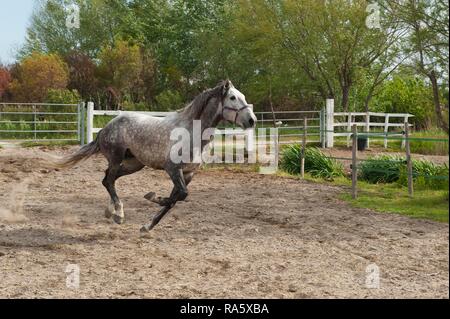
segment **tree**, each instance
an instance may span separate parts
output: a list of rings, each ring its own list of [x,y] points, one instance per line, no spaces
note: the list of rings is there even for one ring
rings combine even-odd
[[[225,27],[221,24],[225,3],[218,0],[207,1],[201,0],[175,0],[171,1],[161,0],[136,0],[131,2],[130,7],[135,18],[137,27],[125,32],[127,37],[132,37],[135,41],[139,41],[147,50],[151,49],[158,62],[159,92],[167,89],[176,90],[185,94],[189,95],[191,87],[195,87],[200,82],[204,80],[205,75],[202,71],[205,63],[203,51],[208,41],[214,41],[214,38],[209,38],[205,41],[204,34],[210,34],[212,30]],[[138,35],[129,33],[138,30]],[[219,36],[215,33],[214,37]]]
[[[17,67],[15,76],[10,86],[10,89],[14,100],[20,102],[44,102],[47,96],[49,89],[62,89],[66,88],[68,81],[68,67],[58,55],[54,54],[49,54],[33,53],[28,57],[24,58]]]
[[[78,0],[38,0],[34,9],[28,29],[25,44],[20,53],[22,57],[36,51],[50,53],[57,53],[64,56],[75,50],[83,52],[92,58],[96,57],[103,45],[112,45],[117,37],[124,28],[132,28],[133,20],[129,18],[128,1],[124,0],[94,0],[90,1]],[[80,18],[80,28],[67,27],[66,21],[69,15],[69,9],[75,5],[79,8]]]
[[[85,100],[93,100],[95,96],[99,89],[98,86],[98,80],[96,77],[96,72],[97,66],[89,56],[79,51],[71,51],[65,58],[65,62],[67,63],[69,70],[69,78],[68,89],[73,90],[77,90],[81,96]]]
[[[429,80],[431,84],[434,108],[436,116],[437,125],[446,132],[449,133],[449,126],[448,119],[443,114],[443,108],[441,104],[441,98],[440,85],[448,87],[449,33],[449,2],[445,0],[396,0],[392,1],[383,2],[384,8],[402,24],[404,28],[408,31],[403,53],[412,57],[408,60],[408,65],[420,74]]]
[[[379,94],[375,99],[375,108],[377,111],[391,113],[410,113],[415,116],[411,119],[417,128],[426,129],[430,128],[434,117],[432,96],[429,94],[430,88],[419,76],[402,74],[400,75],[395,75],[392,80],[387,81],[381,90]]]
[[[0,66],[0,101],[1,101],[5,98],[7,90],[11,82],[12,78],[9,70],[5,67],[1,65]]]
[[[256,33],[265,30],[265,35],[269,37],[274,44],[280,46],[288,53],[291,63],[297,65],[308,78],[322,98],[337,98],[345,112],[348,108],[350,94],[360,71],[369,69],[378,63],[381,59],[388,60],[381,65],[388,64],[391,56],[383,54],[395,43],[395,33],[388,29],[371,29],[366,26],[367,12],[367,1],[363,0],[352,1],[342,0],[328,1],[306,0],[295,0],[275,1],[263,0],[253,1],[241,0],[242,5],[249,8],[247,16],[254,23],[253,28]],[[255,33],[254,41],[260,41]]]
[[[117,40],[114,44],[114,46],[106,46],[102,48],[99,54],[100,63],[98,67],[98,76],[103,86],[106,90],[111,91],[119,98],[119,107],[124,98],[130,99],[132,90],[135,85],[141,81],[140,76],[142,69],[142,57],[140,49],[137,45],[131,45],[127,42],[123,40]]]

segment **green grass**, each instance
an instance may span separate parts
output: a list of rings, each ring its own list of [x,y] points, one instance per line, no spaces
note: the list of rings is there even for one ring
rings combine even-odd
[[[394,213],[409,216],[413,218],[427,219],[447,223],[449,222],[449,194],[448,190],[437,190],[421,189],[414,192],[413,198],[409,197],[407,188],[396,184],[371,184],[364,182],[358,181],[358,194],[357,199],[352,199],[351,194],[351,181],[344,177],[342,177],[326,183],[343,187],[343,193],[339,195],[339,198],[349,203],[354,207],[371,209],[378,212],[387,213]],[[307,175],[306,179],[320,183],[325,183],[322,179],[313,178]]]
[[[411,152],[413,153],[427,155],[442,155],[444,156],[449,154],[449,142],[431,141],[423,141],[411,140],[410,142]],[[370,139],[370,148],[379,149],[386,152],[404,152],[405,150],[401,148],[401,140],[388,140],[388,148],[384,150],[384,139],[378,138],[376,139]],[[439,129],[432,129],[424,131],[416,131],[411,133],[411,137],[416,138],[430,138],[449,139],[448,135],[443,131]],[[347,146],[347,141],[346,137],[336,137],[334,145],[339,147],[343,146]],[[370,132],[377,132],[374,130]]]
[[[327,181],[321,178],[313,178],[310,173],[305,173],[305,180],[316,183],[342,187],[342,193],[337,197],[355,207],[362,208],[367,208],[382,213],[391,213],[403,215],[415,218],[424,219],[447,223],[449,222],[449,194],[448,190],[433,190],[423,189],[415,190],[413,199],[409,197],[407,187],[401,186],[395,183],[391,184],[370,184],[362,181],[358,181],[358,199],[351,199],[351,182],[348,178],[342,177],[337,177],[332,181]],[[219,164],[213,165],[206,165],[201,168],[205,170],[230,171],[253,174],[258,172],[258,165]],[[276,175],[281,178],[302,179],[297,175],[291,175],[280,170]]]
[[[425,190],[415,191],[413,199],[409,197],[407,191],[404,187],[400,188],[394,184],[386,184],[374,187],[370,187],[359,185],[359,191],[358,198],[354,200],[349,193],[341,194],[340,198],[348,202],[355,207],[365,208],[369,208],[379,212],[388,213],[395,213],[409,216],[415,218],[428,219],[436,221],[449,223],[449,210],[448,191],[430,190]]]
[[[411,144],[411,153],[417,153],[427,155],[449,155],[449,146],[448,142],[419,141],[411,141],[410,146]],[[448,136],[443,130],[433,130],[418,132],[413,133],[412,137],[423,138],[441,138],[448,139]]]
[[[312,176],[330,180],[336,177],[343,176],[344,172],[342,164],[324,154],[316,147],[307,147],[305,150],[305,172],[309,172]],[[280,167],[283,170],[293,175],[300,174],[301,166],[300,168],[300,163],[302,155],[302,148],[298,143],[293,145],[290,145],[284,148],[281,154]]]
[[[359,178],[362,180],[372,184],[385,183],[397,183],[406,186],[408,182],[405,158],[400,156],[380,155],[379,156],[371,157],[361,162],[358,166]],[[449,169],[447,164],[439,165],[427,160],[413,160],[412,162],[413,170],[413,176],[415,188],[428,189],[435,189],[448,190],[448,181]]]

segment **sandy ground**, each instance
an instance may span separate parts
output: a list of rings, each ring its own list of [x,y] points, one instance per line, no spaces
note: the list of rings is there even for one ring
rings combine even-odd
[[[118,191],[125,205],[126,225],[116,225],[102,216],[109,198],[101,183],[106,163],[102,156],[96,156],[68,171],[54,171],[40,168],[36,159],[39,149],[2,149],[0,155],[0,298],[54,297],[71,298],[111,297],[115,298],[228,297],[265,298],[449,298],[449,226],[445,224],[354,208],[336,198],[343,189],[285,178],[227,171],[200,171],[190,186],[191,194],[187,202],[181,203],[150,234],[142,236],[138,230],[159,208],[142,197],[151,190],[165,196],[172,186],[164,173],[147,169],[118,181]],[[78,289],[66,287],[66,267],[71,264],[79,265],[80,284]],[[380,288],[370,289],[366,286],[367,267],[372,264],[379,266]],[[69,152],[68,148],[49,151],[55,153]]]

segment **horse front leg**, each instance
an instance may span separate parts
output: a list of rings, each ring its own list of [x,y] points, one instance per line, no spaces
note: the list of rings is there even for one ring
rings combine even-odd
[[[182,169],[178,168],[173,168],[175,169],[167,170],[172,180],[174,187],[169,198],[161,199],[164,201],[164,205],[158,213],[154,217],[151,223],[145,225],[141,228],[141,232],[148,232],[153,229],[168,212],[175,206],[176,202],[184,200],[188,195],[187,187],[186,183]]]
[[[175,187],[172,191],[171,195],[168,197],[157,197],[155,192],[150,192],[145,195],[144,198],[161,206],[167,206],[170,204],[172,197],[173,199],[176,194],[174,193],[178,190]],[[192,180],[194,173],[192,172],[188,172],[190,173],[183,173],[183,174],[185,181],[186,186],[190,185],[189,184]]]

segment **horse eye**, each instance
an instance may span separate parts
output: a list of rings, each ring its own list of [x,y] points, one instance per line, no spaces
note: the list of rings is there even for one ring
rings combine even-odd
[[[236,98],[237,97],[233,96],[230,98],[232,101],[236,100]]]

